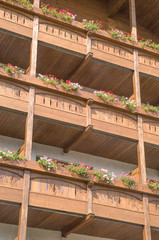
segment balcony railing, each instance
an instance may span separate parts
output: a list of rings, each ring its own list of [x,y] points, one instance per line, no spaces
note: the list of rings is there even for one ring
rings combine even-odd
[[[68,212],[86,215],[88,214],[88,199],[88,188],[90,180],[80,177],[66,169],[59,169],[48,172],[36,162],[23,160],[14,162],[12,161],[0,160],[0,199],[4,201],[19,203],[22,201],[23,185],[23,170],[29,170],[30,174],[29,206]],[[151,226],[155,227],[159,227],[159,220],[158,222],[159,214],[158,203],[159,193],[154,193],[145,186],[139,184],[136,189],[127,189],[120,181],[116,180],[115,184],[111,185],[107,184],[94,182],[94,184],[89,190],[89,195],[91,190],[92,202],[92,213],[101,218],[113,219],[126,222],[144,225],[144,218],[142,194],[149,194],[149,203],[151,222]]]

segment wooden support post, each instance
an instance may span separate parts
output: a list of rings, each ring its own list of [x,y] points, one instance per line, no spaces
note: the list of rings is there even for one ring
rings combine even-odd
[[[143,129],[142,116],[138,114],[138,143],[137,147],[138,157],[138,165],[139,171],[140,181],[142,184],[146,184],[146,169],[145,152],[143,134]],[[133,83],[134,95],[137,105],[137,106],[141,106],[141,97],[140,84],[139,69],[139,65],[138,52],[135,48],[134,51],[134,66]],[[151,240],[151,231],[149,214],[148,203],[148,197],[144,195],[143,196],[143,207],[145,223],[143,229],[143,239],[146,240]],[[136,17],[135,0],[129,0],[130,8],[130,18],[131,32],[135,37],[136,42],[137,40],[137,30]]]
[[[30,172],[26,170],[24,171],[23,186],[23,191],[22,202],[20,210],[19,219],[18,236],[17,240],[25,240],[26,238],[27,224],[28,208],[29,195],[30,181]]]
[[[93,198],[92,191],[92,187],[94,184],[94,182],[89,182],[87,186],[87,198],[88,210],[88,214],[93,214]]]
[[[148,196],[144,194],[143,197],[143,205],[144,213],[145,223],[143,233],[143,240],[151,240],[151,229],[150,225],[149,210],[149,205]]]
[[[26,159],[29,160],[31,159],[32,144],[33,128],[33,121],[34,109],[35,93],[35,89],[32,85],[29,90],[29,96],[28,109],[28,113],[26,121],[25,134],[25,144],[26,148],[25,149]],[[33,29],[33,33],[31,47],[30,59],[29,74],[31,76],[36,77],[36,73],[37,57],[38,38],[39,20],[40,19],[36,16],[34,16]],[[39,5],[39,0],[37,0],[34,2],[34,6],[38,7]]]
[[[90,36],[88,31],[86,42],[87,46],[87,54],[91,52],[92,45],[92,41]]]
[[[87,114],[87,126],[92,125],[92,117],[91,104],[93,103],[93,99],[88,99],[86,106]]]

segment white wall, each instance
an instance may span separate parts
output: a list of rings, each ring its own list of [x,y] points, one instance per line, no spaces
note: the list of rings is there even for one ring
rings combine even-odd
[[[57,231],[53,231],[40,229],[34,228],[28,228],[27,231],[27,240],[62,240],[66,239],[61,237],[61,232]],[[17,237],[18,230],[18,228],[16,225],[6,224],[0,223],[0,240],[15,240],[13,239]],[[67,238],[67,239],[68,240],[102,240],[103,238],[89,237],[89,236],[80,235],[74,234],[70,234]],[[106,240],[110,240],[111,239],[104,238],[104,239]]]
[[[63,152],[63,149],[35,143],[33,143],[32,158],[32,160],[36,161],[36,156],[43,156],[45,155],[51,158],[54,158],[58,160],[69,162],[75,162],[79,163],[82,162],[95,168],[103,168],[107,169],[111,172],[113,172],[117,175],[119,176],[122,172],[128,173],[134,170],[137,166],[132,164],[125,163],[118,161],[104,158],[95,156],[88,154],[81,153],[73,151],[66,153]],[[24,144],[23,140],[2,136],[0,134],[0,147],[3,148],[7,147],[10,150],[17,150]],[[154,179],[159,180],[159,170],[147,169],[147,177],[150,178]]]

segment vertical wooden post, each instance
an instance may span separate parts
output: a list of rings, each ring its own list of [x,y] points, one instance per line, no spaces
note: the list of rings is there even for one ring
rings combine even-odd
[[[33,126],[34,105],[35,97],[35,89],[32,85],[29,90],[29,96],[28,109],[28,113],[26,121],[25,142],[25,149],[26,159],[29,160],[31,159],[32,145]],[[31,46],[30,61],[30,65],[29,72],[30,76],[35,77],[36,77],[36,73],[37,57],[38,39],[38,38],[39,18],[36,16],[34,16],[33,29],[33,33]],[[39,7],[39,0],[37,0],[34,2],[34,6]]]
[[[93,182],[89,182],[87,186],[87,200],[88,210],[88,214],[93,214],[93,198],[92,191],[92,187],[94,183]]]
[[[30,172],[25,170],[24,172],[23,185],[23,194],[21,206],[19,216],[18,237],[18,240],[26,240],[27,224],[28,214],[28,210],[30,181]],[[29,160],[31,159],[32,145],[33,125],[34,108],[35,92],[35,88],[32,86],[30,86],[29,93],[28,109],[28,113],[26,121],[25,134],[25,149],[26,159]],[[36,72],[37,56],[38,38],[39,18],[36,16],[34,16],[33,29],[33,33],[31,46],[30,59],[29,75],[33,77],[36,77]],[[40,2],[39,0],[35,0],[34,5],[34,6],[38,7]]]
[[[24,172],[23,182],[24,180],[23,185],[23,191],[22,202],[19,215],[19,219],[18,234],[18,240],[25,240],[26,238],[27,224],[28,208],[29,195],[30,181],[30,172],[26,170]]]
[[[87,54],[91,52],[91,49],[92,45],[91,47],[92,43],[90,35],[89,37],[89,32],[88,32],[86,41],[87,47]]]
[[[140,181],[142,184],[146,184],[146,169],[145,152],[143,134],[143,129],[142,116],[138,115],[137,119],[138,121],[138,143],[137,147],[138,157],[138,165],[139,171]],[[134,64],[133,83],[133,87],[134,95],[137,105],[137,106],[141,106],[141,96],[140,85],[139,66],[138,52],[135,48],[134,51]],[[148,203],[148,197],[144,195],[143,196],[143,208],[144,214],[145,224],[143,228],[143,239],[146,240],[151,240],[151,231],[149,214]],[[135,0],[129,0],[129,4],[130,8],[129,7],[130,16],[130,20],[131,32],[134,36],[136,41],[137,41],[137,30],[136,17]]]
[[[92,124],[92,118],[91,105],[93,101],[93,99],[88,99],[86,106],[86,108],[87,114],[86,112],[87,116],[87,126],[91,126]]]

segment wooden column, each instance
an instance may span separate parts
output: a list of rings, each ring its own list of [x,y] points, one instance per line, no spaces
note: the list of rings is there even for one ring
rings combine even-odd
[[[146,169],[145,152],[143,134],[143,129],[142,116],[138,115],[137,119],[138,121],[138,146],[137,144],[138,160],[139,176],[141,184],[146,184]],[[133,53],[134,57],[134,66],[133,81],[133,85],[134,97],[138,106],[141,106],[141,96],[140,85],[139,66],[138,52],[135,48]],[[148,197],[143,195],[143,208],[144,214],[145,224],[143,228],[143,239],[146,240],[151,240],[151,231],[149,214],[148,203]],[[136,42],[137,40],[137,32],[136,15],[135,0],[129,0],[129,4],[130,8],[129,7],[130,16],[130,20],[131,32],[135,37]]]
[[[25,149],[26,159],[29,160],[31,159],[32,145],[33,126],[34,105],[35,97],[35,88],[32,86],[30,86],[29,93],[28,111],[27,120],[26,118],[25,144]],[[37,16],[34,16],[33,29],[33,33],[31,46],[30,59],[29,75],[33,77],[36,77],[36,73],[37,57],[38,38],[39,19]],[[35,7],[39,7],[39,0],[34,1],[34,5]]]
[[[18,235],[17,239],[20,240],[26,240],[27,225],[28,213],[29,194],[30,186],[30,172],[25,170],[24,172],[23,185],[23,194],[22,201],[20,209],[19,218]],[[32,86],[30,86],[29,93],[28,109],[28,113],[26,121],[25,134],[25,152],[26,158],[27,160],[31,160],[32,145],[33,125],[34,106],[35,94],[35,88]],[[33,33],[31,46],[30,59],[30,64],[28,74],[33,77],[36,77],[37,54],[38,38],[39,18],[36,16],[34,16],[33,29]],[[34,4],[35,8],[39,6],[39,0],[35,0]]]
[[[94,182],[89,182],[87,186],[87,200],[88,210],[88,214],[93,214],[93,200],[92,187],[94,184]]]
[[[87,46],[87,54],[90,53],[91,53],[91,50],[92,44],[91,38],[88,31],[86,42]]]
[[[28,208],[29,193],[30,183],[30,172],[26,170],[24,172],[23,182],[24,180],[23,185],[23,190],[22,203],[20,209],[19,218],[18,235],[18,240],[25,240],[26,238],[27,224]]]

